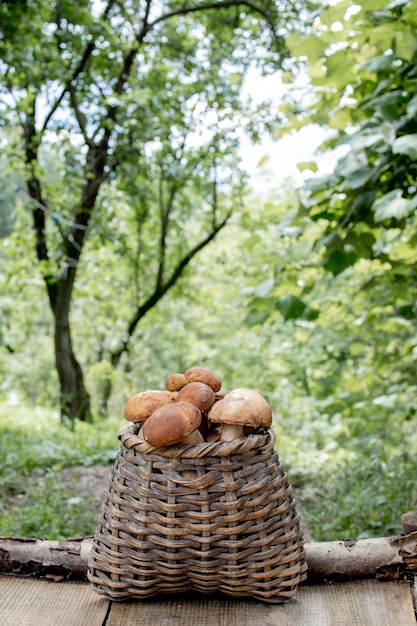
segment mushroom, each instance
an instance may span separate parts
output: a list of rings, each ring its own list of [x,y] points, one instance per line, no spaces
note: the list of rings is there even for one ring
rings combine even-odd
[[[205,439],[207,443],[212,443],[220,441],[220,439],[222,431],[222,424],[218,424],[214,426],[213,426],[209,429]]]
[[[229,392],[225,390],[220,390],[217,392],[215,392],[215,401],[218,401],[224,398]]]
[[[152,413],[145,422],[142,429],[142,437],[150,444],[158,447],[178,443],[199,443],[204,440],[198,430],[202,417],[200,409],[190,402],[173,402],[162,406]]]
[[[244,436],[243,426],[260,426],[268,428],[272,422],[272,411],[270,406],[264,397],[254,390],[243,388],[238,388],[231,391],[221,400],[214,403],[208,414],[209,421],[216,424],[222,424],[222,431],[220,437],[220,441],[229,441]]]
[[[176,395],[176,402],[190,402],[199,408],[203,412],[207,413],[214,403],[215,401],[215,394],[211,387],[204,383],[200,382],[191,382],[182,388]]]
[[[123,413],[126,420],[136,423],[145,420],[157,409],[173,400],[173,396],[171,392],[158,390],[148,390],[136,394],[129,399],[125,405]]]
[[[183,373],[172,373],[167,377],[166,382],[166,389],[172,392],[176,392],[183,388],[188,382]]]
[[[204,383],[210,387],[214,392],[218,392],[221,388],[222,382],[219,376],[214,372],[206,368],[198,366],[195,366],[190,368],[186,371],[184,375],[188,383],[195,382],[200,382]]]

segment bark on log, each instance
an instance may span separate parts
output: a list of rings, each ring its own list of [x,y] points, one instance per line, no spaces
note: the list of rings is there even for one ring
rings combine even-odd
[[[308,567],[308,580],[338,579],[366,577],[392,580],[417,573],[417,530],[406,535],[395,537],[310,543],[305,544],[306,556]],[[75,537],[63,542],[38,539],[22,539],[7,537],[0,537],[0,572],[48,578],[54,580],[85,579],[92,542],[92,537]]]
[[[374,538],[359,540],[350,540],[305,544],[308,566],[308,575],[310,579],[374,577],[391,580],[399,578],[409,573],[417,571],[417,532],[413,532],[403,536],[382,538]]]
[[[0,573],[7,573],[46,578],[57,581],[66,580],[82,579],[86,577],[89,556],[91,549],[92,537],[78,537],[70,538],[66,541],[53,541],[41,539],[25,539],[9,537],[0,537]]]
[[[417,531],[417,511],[408,511],[401,516],[401,521],[404,534],[408,534]]]

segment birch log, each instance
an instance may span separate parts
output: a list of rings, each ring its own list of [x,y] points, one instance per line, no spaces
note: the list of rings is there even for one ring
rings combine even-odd
[[[92,537],[77,537],[71,538],[66,541],[55,541],[40,539],[25,539],[9,537],[0,537],[0,573],[9,573],[23,575],[29,575],[37,577],[43,577],[57,581],[64,580],[82,579],[86,577],[89,556],[91,549]]]
[[[310,578],[338,578],[377,577],[381,579],[395,579],[408,572],[417,572],[417,532],[413,532],[403,536],[382,538],[376,538],[315,543],[310,543],[305,546],[308,565],[308,574]]]
[[[367,577],[392,580],[417,571],[417,530],[408,534],[395,537],[355,540],[309,543],[305,544],[306,558],[308,566],[308,580]],[[20,539],[8,537],[0,537],[0,572],[43,577],[54,580],[85,579],[92,542],[92,537],[72,538],[66,541],[51,541],[39,539]]]

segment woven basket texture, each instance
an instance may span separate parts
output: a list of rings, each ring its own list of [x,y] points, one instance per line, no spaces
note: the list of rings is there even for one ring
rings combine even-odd
[[[137,436],[137,428],[134,424],[120,433],[121,446],[110,475],[89,561],[88,578],[96,591],[114,600],[133,599],[146,599],[157,594],[195,592],[208,594],[219,593],[235,597],[250,597],[273,603],[283,603],[295,595],[298,584],[306,578],[306,564],[300,522],[288,477],[274,449],[275,439],[271,429],[264,435],[252,435],[235,441],[189,445],[178,444],[164,448],[154,448]]]

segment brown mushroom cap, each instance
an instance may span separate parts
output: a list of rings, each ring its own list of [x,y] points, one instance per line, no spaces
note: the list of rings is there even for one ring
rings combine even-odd
[[[123,413],[126,420],[134,422],[142,421],[146,419],[158,408],[172,401],[172,395],[170,391],[152,390],[148,390],[136,394],[129,399],[125,405]]]
[[[243,388],[239,388],[231,391],[221,400],[214,403],[208,414],[209,422],[241,425],[270,427],[272,420],[272,411],[270,406],[264,397],[254,390]]]
[[[219,391],[221,387],[222,382],[219,376],[214,372],[206,368],[198,366],[195,366],[190,368],[186,371],[184,375],[189,383],[194,382],[201,382],[207,385],[215,392]]]
[[[229,392],[225,390],[219,390],[219,391],[215,393],[215,401],[218,401],[224,398]]]
[[[181,442],[186,437],[196,430],[199,426],[201,421],[201,411],[193,404],[186,402],[174,402],[162,406],[153,413],[145,422],[142,431],[143,438],[150,444],[159,447]]]
[[[166,389],[173,392],[178,391],[184,387],[188,382],[183,373],[172,373],[167,377],[166,382]]]
[[[192,382],[183,387],[176,395],[176,402],[190,402],[199,408],[203,412],[207,413],[214,403],[215,401],[215,393],[209,386],[204,383],[198,382]]]

